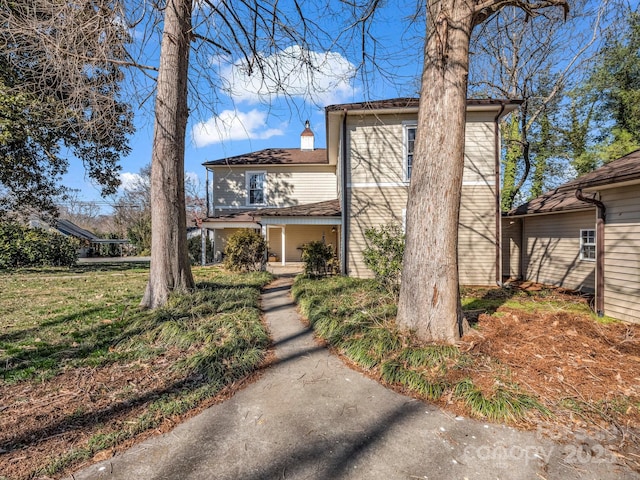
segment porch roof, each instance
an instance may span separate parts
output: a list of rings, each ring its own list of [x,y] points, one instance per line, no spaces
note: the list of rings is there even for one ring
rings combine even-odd
[[[267,217],[341,217],[341,209],[339,200],[335,199],[326,201],[288,207],[259,209],[254,212],[255,216],[262,218]]]
[[[215,217],[206,218],[203,223],[210,228],[260,228],[260,225],[289,224],[322,224],[337,225],[341,224],[341,211],[339,199],[280,208],[269,208],[246,211],[239,211]]]

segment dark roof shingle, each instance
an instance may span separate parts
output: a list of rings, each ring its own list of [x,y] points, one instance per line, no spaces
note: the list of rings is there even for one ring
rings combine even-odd
[[[204,166],[246,165],[298,165],[321,164],[328,164],[327,154],[326,149],[302,150],[298,148],[271,148],[258,151],[226,158],[204,162]]]
[[[322,217],[341,216],[341,209],[339,200],[335,199],[326,201],[289,207],[261,209],[256,211],[254,215],[258,217],[270,217],[274,216],[287,217],[298,217],[309,216]]]
[[[507,212],[507,216],[514,216],[530,214],[555,212],[591,208],[595,208],[593,204],[578,200],[575,196],[575,191],[579,189],[595,187],[636,180],[640,180],[640,150],[636,150],[593,171],[579,177],[558,187],[554,190],[546,193]]]

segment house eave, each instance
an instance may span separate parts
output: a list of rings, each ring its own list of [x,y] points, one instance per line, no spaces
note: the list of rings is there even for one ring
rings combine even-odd
[[[259,218],[262,225],[341,225],[342,221],[340,217],[318,216],[300,216],[296,217],[264,216]]]

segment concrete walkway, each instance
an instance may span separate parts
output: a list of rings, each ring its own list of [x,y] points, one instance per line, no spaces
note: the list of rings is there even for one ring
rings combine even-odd
[[[615,463],[596,446],[557,445],[532,433],[451,416],[435,407],[395,393],[349,368],[314,341],[312,332],[302,325],[289,295],[290,279],[282,278],[271,284],[263,294],[263,307],[275,344],[278,361],[258,380],[222,404],[216,405],[178,426],[170,433],[149,439],[124,453],[74,474],[73,479],[244,479],[528,479],[640,479],[639,475]]]

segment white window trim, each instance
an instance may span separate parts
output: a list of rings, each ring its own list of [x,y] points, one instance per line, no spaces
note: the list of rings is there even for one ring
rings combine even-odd
[[[246,206],[267,206],[266,189],[267,171],[245,171],[245,180],[246,202]],[[262,189],[263,191],[263,203],[250,203],[250,179],[252,175],[263,175],[264,177]]]
[[[595,257],[597,257],[597,249],[596,244],[597,246],[596,229],[580,229],[580,251],[579,256],[580,260],[590,262],[595,262],[597,258],[586,258],[584,255],[584,248],[582,247],[589,246],[593,246],[594,248]],[[594,243],[585,243],[584,241],[583,232],[593,232],[594,239]]]
[[[406,184],[410,183],[410,179],[408,173],[408,164],[407,160],[408,156],[408,130],[411,128],[416,128],[417,133],[417,121],[412,120],[410,121],[402,121],[403,131],[403,145],[402,152],[403,154],[402,159],[403,179]],[[415,144],[414,146],[414,153],[415,151]]]

